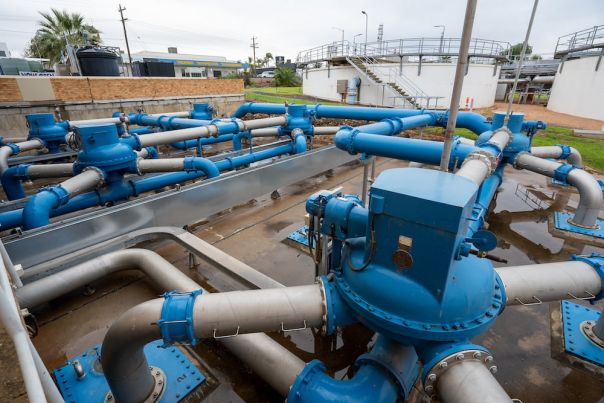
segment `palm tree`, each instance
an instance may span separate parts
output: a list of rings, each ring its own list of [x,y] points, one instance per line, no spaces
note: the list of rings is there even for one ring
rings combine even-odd
[[[277,68],[275,71],[275,85],[282,87],[291,87],[299,85],[300,81],[293,70],[286,68]]]
[[[76,45],[88,44],[95,45],[101,44],[100,31],[90,24],[85,24],[83,15],[52,9],[50,13],[39,12],[43,18],[39,23],[41,27],[37,31],[26,50],[26,55],[32,57],[46,58],[50,59],[50,63],[54,63],[60,61],[61,55],[67,44]]]

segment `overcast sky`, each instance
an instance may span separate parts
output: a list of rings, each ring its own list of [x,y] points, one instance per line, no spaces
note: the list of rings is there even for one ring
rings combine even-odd
[[[369,16],[368,41],[376,40],[378,25],[384,23],[384,40],[411,37],[438,37],[441,30],[433,25],[446,25],[446,37],[460,37],[466,0],[349,0],[345,1],[315,0],[174,0],[168,1],[146,0],[121,0],[126,9],[128,35],[132,53],[141,50],[166,51],[168,46],[177,46],[180,53],[221,55],[233,60],[246,60],[251,54],[251,36],[258,37],[260,56],[268,52],[294,59],[298,51],[341,39],[341,32],[332,27],[344,28],[347,41],[352,41],[354,34],[364,34],[356,39],[364,42],[365,19],[360,10],[366,10]],[[6,42],[13,56],[20,56],[37,28],[38,11],[48,11],[52,7],[80,13],[101,31],[104,44],[126,48],[116,0],[0,0],[0,42]],[[559,36],[604,23],[604,0],[541,0],[539,6],[530,42],[536,52],[546,56],[552,53]],[[528,0],[479,0],[472,37],[517,43],[523,40],[533,1]]]

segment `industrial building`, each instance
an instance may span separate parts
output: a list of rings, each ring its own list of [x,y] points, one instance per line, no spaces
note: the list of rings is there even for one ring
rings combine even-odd
[[[193,54],[178,54],[176,48],[169,48],[170,52],[158,52],[144,51],[132,53],[132,62],[148,62],[171,63],[174,67],[174,72],[176,77],[211,78],[219,78],[228,76],[230,74],[237,73],[243,70],[244,66],[241,62],[227,60],[227,58],[222,56],[199,55]]]
[[[534,3],[520,57],[502,76],[500,64],[509,62],[509,43],[472,37],[477,0],[468,0],[461,38],[404,39],[352,45],[344,41],[301,51],[296,64],[302,73],[304,95],[284,103],[246,102],[243,79],[221,79],[244,66],[217,56],[148,52],[132,53],[133,64],[169,64],[176,77],[119,77],[120,50],[88,46],[73,50],[81,71],[98,71],[85,77],[0,77],[0,369],[2,401],[99,403],[180,402],[396,402],[425,403],[598,402],[604,395],[604,174],[588,166],[588,154],[569,144],[542,145],[549,123],[515,110],[511,95],[499,110],[478,112],[463,109],[493,106],[501,80],[512,94],[539,75],[523,64],[538,1]],[[571,46],[557,68],[550,108],[557,108],[556,91],[564,91],[565,75],[602,70],[590,63],[599,59]],[[329,104],[308,102],[308,96],[335,101]]]

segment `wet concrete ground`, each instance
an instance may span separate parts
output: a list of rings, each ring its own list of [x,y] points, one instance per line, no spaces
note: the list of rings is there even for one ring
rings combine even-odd
[[[314,268],[311,258],[304,252],[281,243],[287,235],[304,224],[304,203],[308,195],[318,190],[343,186],[345,192],[356,193],[360,192],[362,167],[356,166],[338,168],[331,177],[320,176],[280,189],[281,198],[273,200],[267,195],[212,218],[194,229],[196,235],[286,285],[308,284],[314,280]],[[604,395],[604,384],[576,369],[571,369],[550,358],[550,338],[548,305],[528,307],[509,307],[489,331],[474,341],[492,349],[499,368],[498,379],[510,395],[525,402],[598,402]],[[107,329],[120,314],[136,304],[155,297],[160,293],[140,273],[123,271],[92,285],[96,291],[91,295],[82,295],[81,291],[56,300],[35,312],[40,325],[40,331],[34,342],[48,367],[54,368],[93,345],[101,342]],[[501,241],[493,254],[508,260],[509,265],[568,260],[570,253],[604,251],[595,247],[553,237],[547,233],[547,223],[540,214],[520,214],[535,209],[518,197],[517,184],[541,186],[547,196],[556,191],[557,204],[565,204],[568,190],[548,186],[548,179],[509,168],[494,209],[488,220]],[[281,397],[214,341],[196,346],[195,351],[219,385],[211,393],[207,391],[190,397],[189,401],[198,401],[205,395],[210,402],[247,401],[253,402],[284,401]],[[347,368],[364,351],[374,335],[360,325],[342,329],[335,337],[324,337],[310,330],[270,335],[308,362],[315,357],[324,361],[338,379],[345,376]],[[163,242],[142,245],[156,251],[209,289],[225,291],[240,287],[203,261],[189,269],[189,257],[182,247]],[[378,159],[377,171],[407,164],[402,162]],[[11,400],[10,395],[0,393],[3,401]],[[576,202],[576,195],[572,194],[569,202],[571,206]]]

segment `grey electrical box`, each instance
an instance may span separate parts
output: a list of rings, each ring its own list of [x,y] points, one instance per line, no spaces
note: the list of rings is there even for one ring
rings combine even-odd
[[[340,94],[345,94],[347,93],[348,81],[349,80],[337,80],[337,93]]]

